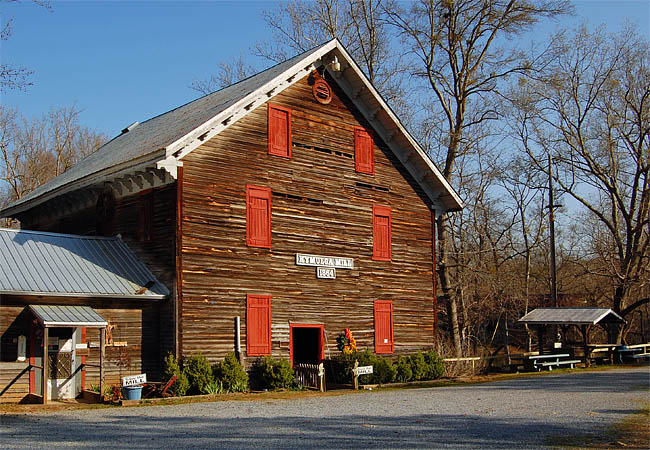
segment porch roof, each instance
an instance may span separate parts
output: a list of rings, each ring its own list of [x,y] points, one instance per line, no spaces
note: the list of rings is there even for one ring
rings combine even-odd
[[[52,327],[56,326],[63,327],[77,327],[82,326],[92,328],[103,328],[107,326],[107,321],[92,308],[87,306],[53,305],[30,305],[29,308],[41,324],[47,327]]]

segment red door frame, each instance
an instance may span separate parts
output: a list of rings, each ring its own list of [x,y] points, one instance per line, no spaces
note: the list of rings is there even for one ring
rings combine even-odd
[[[319,340],[320,353],[319,358],[319,363],[324,360],[324,324],[296,324],[290,323],[290,363],[293,368],[293,328],[316,328],[320,329]]]

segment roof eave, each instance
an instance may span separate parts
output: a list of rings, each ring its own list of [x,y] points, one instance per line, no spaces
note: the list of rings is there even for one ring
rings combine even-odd
[[[158,149],[139,158],[128,161],[91,174],[87,176],[64,185],[60,187],[43,193],[33,198],[23,202],[17,201],[0,211],[0,217],[14,217],[50,200],[58,196],[66,194],[119,176],[124,172],[128,172],[146,167],[155,167],[157,162],[164,156],[164,149]]]
[[[64,298],[77,298],[90,299],[94,298],[122,300],[162,301],[167,299],[169,295],[159,294],[125,294],[111,293],[107,294],[91,293],[86,292],[82,293],[41,292],[11,290],[0,291],[0,296],[24,296],[41,297]]]

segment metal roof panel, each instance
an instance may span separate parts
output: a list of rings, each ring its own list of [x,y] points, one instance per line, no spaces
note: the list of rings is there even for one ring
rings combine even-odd
[[[40,323],[46,326],[75,326],[98,327],[103,327],[107,326],[107,321],[100,315],[90,307],[86,306],[54,305],[30,305],[30,309],[35,315]]]
[[[64,296],[143,298],[162,298],[169,295],[169,291],[130,250],[126,244],[118,237],[103,237],[81,236],[0,228],[0,289],[0,293]],[[138,290],[149,282],[154,284],[142,294],[136,295]]]
[[[569,307],[565,308],[538,308],[523,316],[519,321],[530,324],[589,324],[593,325],[605,319],[606,321],[625,322],[623,318],[612,310],[607,308],[574,308]]]

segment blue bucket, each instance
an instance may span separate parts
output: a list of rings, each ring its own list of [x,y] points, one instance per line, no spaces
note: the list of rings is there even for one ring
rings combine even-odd
[[[123,398],[126,400],[141,400],[142,386],[135,386],[131,387],[122,387]]]

